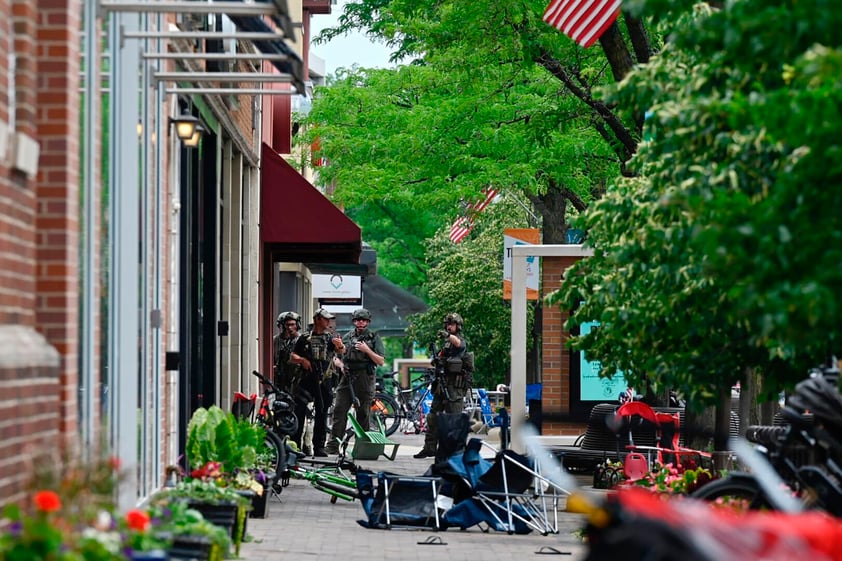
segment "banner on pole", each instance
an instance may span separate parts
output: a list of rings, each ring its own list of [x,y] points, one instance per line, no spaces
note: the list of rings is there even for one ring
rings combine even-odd
[[[511,248],[516,245],[534,245],[540,243],[540,229],[504,229],[504,250],[503,295],[504,299],[512,300],[512,267]],[[527,258],[526,285],[528,300],[535,300],[539,299],[540,263],[538,257],[531,256]]]

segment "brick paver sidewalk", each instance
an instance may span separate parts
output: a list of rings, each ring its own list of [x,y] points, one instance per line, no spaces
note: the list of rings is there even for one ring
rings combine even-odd
[[[559,512],[560,534],[543,536],[534,532],[526,535],[509,535],[504,532],[483,532],[476,526],[464,531],[453,529],[437,532],[433,530],[384,530],[363,528],[357,521],[363,519],[364,513],[359,501],[330,503],[330,496],[313,488],[306,481],[294,480],[281,492],[280,499],[272,498],[268,517],[264,519],[249,519],[247,529],[250,540],[242,545],[240,556],[247,561],[282,561],[312,559],[327,559],[349,561],[447,560],[452,561],[478,561],[484,559],[525,561],[545,557],[537,552],[552,553],[551,548],[566,554],[560,558],[576,561],[584,558],[586,549],[576,534],[584,522],[580,515]],[[423,435],[396,435],[391,437],[401,443],[396,460],[391,462],[382,457],[377,461],[359,461],[358,465],[374,471],[387,471],[404,475],[422,475],[431,464],[430,459],[415,459],[411,456],[418,451],[423,443]],[[435,545],[418,543],[439,540],[443,543]]]

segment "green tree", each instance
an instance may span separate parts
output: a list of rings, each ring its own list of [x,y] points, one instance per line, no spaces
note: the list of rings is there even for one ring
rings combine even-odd
[[[500,383],[509,382],[510,360],[510,316],[509,303],[503,299],[503,243],[502,230],[507,227],[525,226],[526,217],[523,208],[513,201],[503,199],[483,212],[483,221],[478,221],[471,238],[454,245],[446,233],[440,233],[430,241],[427,258],[430,266],[428,277],[430,306],[428,312],[411,317],[410,337],[426,347],[437,342],[436,334],[442,327],[443,318],[450,312],[460,313],[464,320],[464,334],[468,343],[468,349],[475,353],[474,387],[495,387]],[[530,310],[529,326],[533,315]]]
[[[401,256],[395,264],[384,258],[384,274],[390,277],[394,265],[416,291],[424,280],[423,242],[458,215],[460,200],[474,201],[488,185],[514,192],[530,203],[540,218],[545,243],[564,243],[569,213],[583,211],[625,167],[625,163],[635,151],[642,116],[622,117],[596,95],[595,88],[624,76],[634,61],[648,60],[651,48],[640,21],[628,17],[610,28],[603,41],[608,57],[597,49],[583,50],[540,19],[546,3],[535,0],[483,0],[467,3],[454,0],[421,6],[397,1],[367,0],[347,3],[337,28],[324,32],[322,40],[358,28],[392,45],[396,59],[410,61],[396,70],[343,69],[327,87],[317,89],[304,141],[317,140],[329,164],[320,170],[321,182],[334,188],[333,196],[362,224],[364,236],[384,256]],[[626,37],[636,56],[629,54]]]
[[[621,181],[582,216],[595,256],[576,265],[556,300],[571,308],[582,301],[570,324],[597,319],[601,326],[574,344],[603,362],[605,375],[621,370],[638,384],[645,378],[657,388],[677,387],[697,405],[717,403],[748,368],[760,368],[767,391],[772,394],[804,377],[806,367],[822,362],[839,341],[842,274],[842,191],[839,186],[840,62],[839,12],[826,2],[805,3],[783,0],[751,0],[729,3],[720,11],[701,5],[691,14],[676,16],[687,2],[662,0],[634,3],[665,17],[671,31],[671,43],[647,64],[632,72],[609,99],[632,113],[650,109],[646,141],[629,164],[641,177]]]

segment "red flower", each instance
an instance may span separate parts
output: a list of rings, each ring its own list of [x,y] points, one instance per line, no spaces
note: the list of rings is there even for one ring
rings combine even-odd
[[[112,455],[109,459],[109,464],[113,471],[119,471],[121,468],[121,460],[117,457]]]
[[[62,505],[58,494],[52,491],[40,491],[34,495],[34,502],[37,509],[43,512],[51,512],[59,510]]]
[[[150,517],[145,511],[137,509],[132,509],[126,513],[126,521],[129,528],[137,531],[144,532],[147,530],[150,524]]]

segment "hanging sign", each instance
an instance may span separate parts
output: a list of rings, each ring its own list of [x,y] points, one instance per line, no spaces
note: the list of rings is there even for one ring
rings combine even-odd
[[[512,266],[511,249],[516,245],[535,245],[540,243],[540,229],[504,229],[504,250],[503,261],[504,265],[503,276],[503,299],[512,300]],[[527,300],[538,300],[539,294],[540,258],[530,255],[527,259],[526,282]]]

